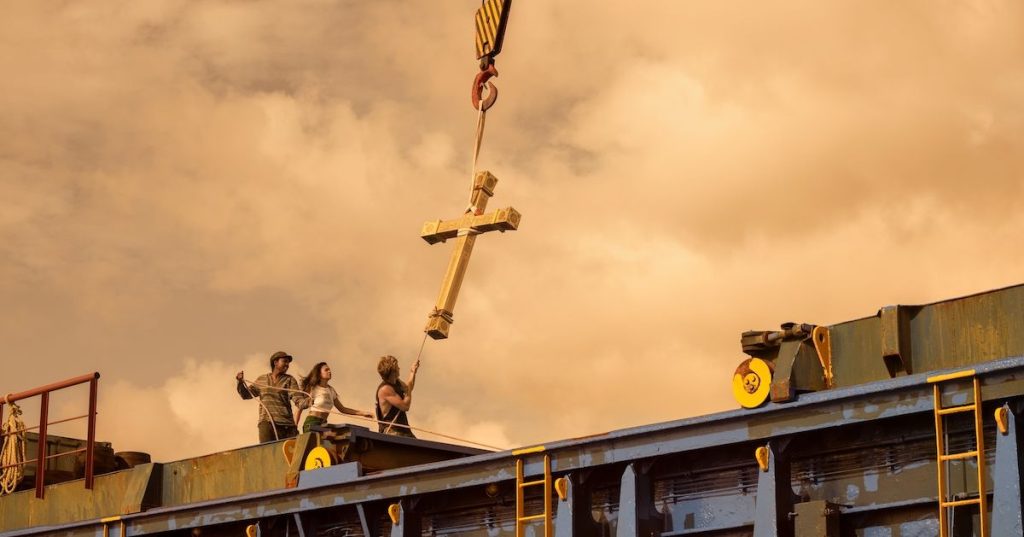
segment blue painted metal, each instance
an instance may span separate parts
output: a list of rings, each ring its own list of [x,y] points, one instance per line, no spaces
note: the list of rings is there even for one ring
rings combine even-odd
[[[397,502],[399,506],[399,520],[397,524],[393,524],[390,534],[391,537],[421,537],[421,520],[419,516],[411,512],[410,505],[411,503],[409,499],[404,499]]]
[[[623,472],[620,483],[620,493],[618,519],[616,527],[616,537],[636,537],[654,535],[661,531],[660,517],[654,508],[653,495],[653,485],[646,464],[634,462],[627,465]]]
[[[768,457],[768,469],[759,473],[757,493],[755,507],[754,537],[792,537],[793,525],[790,516],[793,505],[793,491],[791,487],[791,475],[789,459],[786,453],[786,443],[771,441],[767,443]]]
[[[991,536],[1024,535],[1024,521],[1022,521],[1022,485],[1020,441],[1021,432],[1017,425],[1017,415],[1008,405],[1004,405],[1008,418],[1007,434],[996,431],[996,456],[993,471],[993,491]]]
[[[300,513],[296,512],[297,513],[293,513],[293,518],[295,525],[297,529],[298,537],[305,537],[305,530],[303,521]]]
[[[666,505],[666,513],[671,523],[671,530],[662,533],[662,537],[674,535],[686,535],[752,527],[754,521],[755,503],[755,495],[751,494],[701,497]]]
[[[876,422],[883,419],[933,414],[932,392],[924,373],[865,385],[802,395],[796,402],[770,405],[751,411],[735,411],[622,430],[580,439],[549,443],[544,451],[552,456],[552,470],[558,474],[625,462],[652,459],[730,445],[743,445],[801,433],[821,434],[826,430]],[[453,491],[513,480],[509,451],[386,471],[347,480],[341,477],[301,489],[280,489],[171,507],[157,507],[141,513],[124,515],[130,536],[242,521],[253,521],[264,517],[427,494]],[[984,400],[1003,400],[1024,395],[1024,357],[985,363],[973,367],[982,381]],[[5,537],[57,531],[68,533],[80,527],[83,535],[97,526],[97,518],[59,526],[41,526],[2,533]],[[544,466],[539,457],[527,458],[526,475],[541,475]]]
[[[364,536],[370,536],[371,534],[369,527],[368,521],[363,504],[359,503],[361,504],[356,504],[357,515],[358,515],[362,531]]]
[[[565,476],[567,483],[566,499],[558,501],[553,527],[555,537],[570,537],[576,535],[594,535],[600,533],[599,529],[592,517],[590,506],[590,498],[587,489],[579,484],[579,476],[575,473],[571,473]]]
[[[362,475],[362,470],[359,462],[351,462],[314,470],[303,471],[299,472],[298,483],[296,489],[303,490],[331,485],[356,479]]]

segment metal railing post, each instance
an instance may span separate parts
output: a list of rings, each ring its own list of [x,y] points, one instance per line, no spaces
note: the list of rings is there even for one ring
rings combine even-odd
[[[97,404],[98,378],[94,377],[90,382],[87,440],[85,462],[86,466],[85,471],[85,488],[91,490],[94,483],[94,471],[95,439]]]
[[[2,419],[5,405],[31,397],[40,396],[40,421],[38,429],[37,457],[34,461],[28,460],[21,464],[26,465],[34,462],[36,466],[35,486],[37,498],[44,499],[46,459],[85,452],[85,489],[92,489],[94,484],[95,442],[99,372],[93,373],[38,387],[33,389],[0,397],[0,419]],[[85,415],[55,421],[53,424],[84,418],[88,419],[87,439],[85,448],[64,452],[58,452],[49,457],[46,455],[47,447],[48,416],[50,392],[79,385],[89,382],[89,412]]]
[[[36,497],[40,499],[44,499],[44,492],[45,488],[44,481],[46,462],[46,442],[48,419],[49,391],[41,393],[40,414],[40,425],[38,430],[36,472]]]

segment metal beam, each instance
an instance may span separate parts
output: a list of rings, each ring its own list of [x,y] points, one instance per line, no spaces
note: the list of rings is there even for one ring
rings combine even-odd
[[[1002,408],[1006,418],[1006,431],[996,430],[996,452],[993,473],[992,536],[1024,535],[1024,521],[1022,521],[1022,485],[1020,441],[1020,432],[1017,425],[1017,413],[1006,404]]]
[[[884,419],[933,412],[933,393],[923,374],[859,386],[803,395],[796,401],[782,405],[771,405],[751,411],[733,411],[618,431],[586,438],[546,444],[546,452],[552,457],[552,471],[560,473],[581,470],[614,463],[631,462],[735,444],[743,444],[796,434],[821,431]],[[513,478],[509,471],[510,452],[501,452],[388,471],[298,491],[283,489],[173,507],[157,508],[123,517],[130,525],[129,534],[148,534],[233,521],[252,520],[267,516],[444,491],[507,481]],[[1024,396],[1024,357],[975,365],[976,375],[983,380],[983,398],[988,401]],[[85,529],[98,523],[94,520],[60,526],[40,527],[5,533],[11,537],[80,527]],[[525,475],[541,475],[543,463],[540,457],[527,457]]]
[[[409,499],[403,499],[396,503],[399,507],[398,522],[393,524],[390,534],[391,537],[421,537],[421,519],[418,513],[415,513],[410,507],[411,503]]]
[[[793,535],[793,525],[790,516],[793,505],[793,491],[791,485],[791,474],[789,461],[784,442],[771,441],[767,445],[767,467],[759,473],[755,510],[755,520],[753,537],[789,537]]]
[[[368,536],[372,535],[370,531],[368,520],[365,511],[365,509],[362,503],[356,504],[356,508],[357,512],[360,522],[362,531],[364,536]]]
[[[565,498],[558,501],[556,514],[554,522],[554,537],[568,537],[584,535],[592,535],[600,533],[598,526],[593,520],[591,512],[591,496],[587,487],[582,485],[582,480],[579,473],[572,473],[565,476],[566,490]]]
[[[648,471],[650,463],[634,462],[626,466],[621,477],[620,486],[619,510],[616,528],[616,537],[638,537],[658,534],[661,530],[660,517],[655,508],[653,498],[653,483]]]
[[[301,514],[297,512],[293,513],[293,517],[298,533],[298,537],[306,537],[305,534],[304,526],[301,515]]]

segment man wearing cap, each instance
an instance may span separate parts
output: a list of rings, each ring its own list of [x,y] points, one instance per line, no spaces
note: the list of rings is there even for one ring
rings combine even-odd
[[[258,430],[260,444],[297,436],[297,430],[290,402],[298,402],[303,396],[295,378],[286,373],[293,357],[282,351],[277,351],[270,358],[271,372],[259,376],[253,384],[247,384],[244,380],[244,372],[239,372],[236,376],[238,393],[245,401],[257,396],[260,403],[259,409]]]

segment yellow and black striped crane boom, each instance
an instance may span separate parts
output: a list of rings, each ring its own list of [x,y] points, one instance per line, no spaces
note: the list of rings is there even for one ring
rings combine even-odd
[[[476,12],[475,18],[476,32],[476,56],[478,60],[484,60],[485,56],[491,63],[500,52],[507,24],[511,0],[482,0],[482,5]]]

